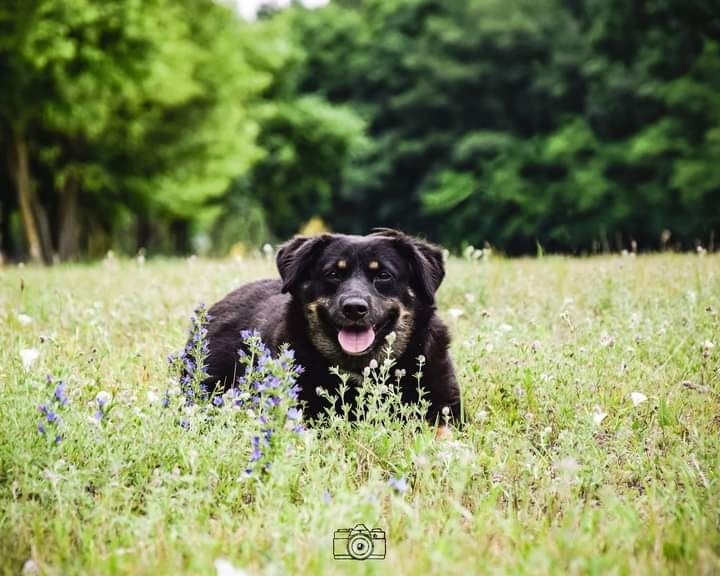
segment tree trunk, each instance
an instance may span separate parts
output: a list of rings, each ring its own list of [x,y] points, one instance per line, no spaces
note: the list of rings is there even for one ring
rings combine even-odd
[[[17,189],[18,200],[31,259],[35,263],[43,263],[43,253],[40,235],[33,205],[33,198],[31,185],[27,144],[22,136],[15,134],[15,148],[11,164],[11,173],[14,178]]]
[[[60,259],[63,261],[74,259],[78,256],[79,250],[79,232],[78,209],[78,189],[79,185],[76,176],[69,176],[60,192],[59,219],[60,223],[58,249]]]

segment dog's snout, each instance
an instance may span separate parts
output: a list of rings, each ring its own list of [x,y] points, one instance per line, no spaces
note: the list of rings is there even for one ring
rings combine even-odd
[[[366,316],[369,310],[368,304],[366,300],[360,297],[354,296],[344,299],[342,306],[342,312],[344,316],[350,320],[359,320]]]

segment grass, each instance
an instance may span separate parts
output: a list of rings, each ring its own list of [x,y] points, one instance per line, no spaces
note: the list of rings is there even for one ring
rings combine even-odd
[[[406,428],[391,420],[352,427],[343,422],[307,432],[274,461],[269,476],[244,478],[249,447],[244,430],[229,415],[185,428],[157,400],[169,388],[166,355],[183,347],[190,313],[198,302],[212,303],[238,284],[275,273],[268,261],[107,261],[94,265],[0,269],[0,572],[36,571],[40,573],[210,574],[221,557],[250,574],[375,573],[720,574],[720,256],[661,255],[621,258],[450,261],[438,305],[454,336],[452,352],[463,388],[468,424],[451,442],[434,442],[432,429],[418,424]],[[333,532],[360,522],[387,531],[386,560],[342,561],[332,559]],[[36,430],[42,417],[36,406],[53,398],[47,375],[66,381],[67,405],[60,408],[63,440],[58,444]],[[98,392],[112,393],[109,414],[99,423],[93,419]],[[38,358],[25,369],[20,350],[38,349]],[[388,479],[407,478],[407,491],[393,489]]]

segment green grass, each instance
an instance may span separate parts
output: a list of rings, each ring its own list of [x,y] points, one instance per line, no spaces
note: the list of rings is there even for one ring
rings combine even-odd
[[[249,448],[242,429],[226,418],[186,430],[177,425],[171,412],[148,400],[148,391],[161,397],[168,386],[167,355],[183,347],[190,312],[199,301],[211,303],[242,282],[274,274],[272,263],[263,261],[123,261],[42,269],[0,268],[0,571],[16,575],[31,558],[41,573],[212,574],[214,560],[224,558],[251,574],[370,573],[411,574],[531,573],[720,574],[720,256],[661,255],[629,258],[450,261],[438,305],[454,336],[452,352],[464,393],[468,424],[451,442],[437,443],[430,428],[402,428],[396,421],[312,430],[260,480],[242,478]],[[332,560],[332,532],[361,522],[387,531],[387,559],[360,562]],[[38,433],[38,404],[50,398],[46,374],[66,380],[70,403],[62,410],[65,439],[57,446]],[[101,426],[91,422],[95,396],[102,390],[114,394],[111,413]],[[390,477],[408,476],[409,490],[398,494],[387,484]],[[39,358],[25,371],[19,350],[39,349]],[[636,406],[629,396],[635,391],[648,397]],[[28,325],[19,320],[20,313],[33,318]]]

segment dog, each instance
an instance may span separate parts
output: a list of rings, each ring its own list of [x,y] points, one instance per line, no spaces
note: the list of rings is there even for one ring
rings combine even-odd
[[[317,386],[334,391],[340,379],[328,371],[334,366],[351,375],[351,380],[360,381],[363,370],[373,359],[382,364],[386,335],[396,333],[392,348],[397,368],[412,374],[417,370],[417,358],[422,355],[426,359],[420,384],[429,401],[428,419],[438,424],[438,436],[446,436],[445,421],[459,423],[461,415],[461,395],[448,349],[450,340],[447,328],[436,314],[435,294],[445,275],[442,251],[434,245],[392,229],[376,229],[366,236],[331,234],[295,237],[280,247],[276,260],[280,279],[260,280],[241,286],[210,308],[207,329],[208,355],[206,360],[207,382],[228,390],[242,373],[237,351],[242,348],[241,330],[256,329],[269,349],[276,351],[285,342],[294,350],[296,360],[306,371],[297,379],[305,416],[312,420],[328,407],[327,401],[316,393]],[[417,382],[410,378],[401,382],[402,402],[418,402]]]

